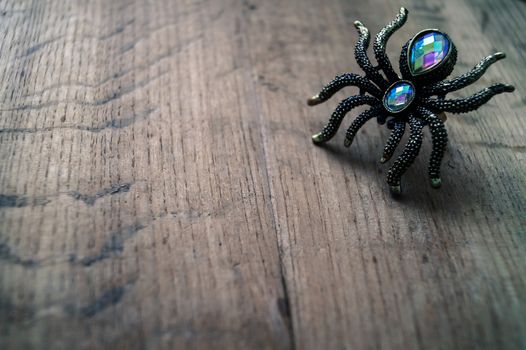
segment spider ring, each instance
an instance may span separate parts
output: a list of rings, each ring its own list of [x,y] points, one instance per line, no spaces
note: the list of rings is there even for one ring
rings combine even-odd
[[[368,104],[371,108],[360,114],[352,123],[347,131],[344,143],[346,147],[350,146],[359,129],[369,120],[375,118],[380,125],[386,124],[391,131],[383,152],[381,163],[387,162],[393,155],[403,136],[408,124],[410,135],[405,147],[388,171],[387,180],[391,193],[396,195],[401,193],[401,178],[417,157],[422,144],[422,129],[426,126],[430,129],[432,145],[432,150],[428,170],[431,186],[437,188],[441,186],[440,168],[448,140],[447,133],[444,125],[445,117],[444,112],[457,113],[465,113],[479,108],[497,94],[514,91],[514,86],[506,84],[494,84],[466,98],[458,99],[445,99],[448,93],[459,90],[477,81],[492,64],[505,57],[505,53],[499,52],[484,58],[468,72],[450,80],[445,80],[452,72],[457,59],[457,49],[447,34],[436,29],[427,29],[418,33],[402,47],[399,63],[401,78],[394,70],[386,53],[386,44],[391,35],[406,22],[408,11],[402,7],[396,17],[376,35],[373,45],[373,51],[379,66],[373,66],[366,52],[370,42],[369,30],[358,20],[354,24],[360,35],[355,47],[355,59],[365,75],[350,73],[340,75],[322,89],[320,93],[307,100],[308,104],[312,106],[325,102],[345,86],[354,86],[360,89],[359,95],[351,96],[340,102],[322,131],[312,136],[314,144],[323,144],[335,135],[345,116],[352,108]]]

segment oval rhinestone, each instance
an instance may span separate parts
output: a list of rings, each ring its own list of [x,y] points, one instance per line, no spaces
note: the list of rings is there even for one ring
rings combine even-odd
[[[410,52],[409,67],[413,75],[416,75],[424,73],[439,65],[447,55],[450,48],[450,44],[448,38],[443,34],[437,31],[427,31],[416,37],[412,42]]]
[[[415,94],[415,90],[413,85],[408,82],[403,81],[394,84],[387,90],[384,99],[384,105],[387,110],[392,113],[397,113],[404,109],[413,101]]]

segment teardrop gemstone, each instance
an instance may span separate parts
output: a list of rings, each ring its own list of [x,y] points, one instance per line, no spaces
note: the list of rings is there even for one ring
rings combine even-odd
[[[440,64],[448,54],[450,47],[450,42],[446,35],[437,31],[426,31],[414,38],[411,45],[409,58],[409,67],[413,75],[417,75],[422,74],[432,69]]]
[[[406,81],[401,81],[392,85],[386,92],[384,96],[383,102],[384,106],[389,112],[393,113],[397,113],[403,110],[408,107],[413,100],[415,95],[415,91],[414,86],[410,83]]]

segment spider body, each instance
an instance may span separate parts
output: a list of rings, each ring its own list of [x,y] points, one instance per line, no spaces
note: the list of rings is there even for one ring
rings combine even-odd
[[[444,112],[463,113],[477,109],[497,94],[514,91],[514,87],[506,84],[495,84],[484,89],[467,98],[459,99],[445,99],[448,93],[461,89],[477,81],[493,63],[505,57],[504,53],[498,53],[485,57],[470,71],[451,80],[445,80],[452,72],[457,59],[457,50],[448,35],[435,29],[427,29],[417,34],[403,46],[399,61],[401,77],[395,72],[386,54],[385,47],[390,36],[405,23],[408,11],[402,7],[397,17],[380,31],[375,37],[373,49],[378,66],[373,66],[366,53],[370,40],[369,30],[360,22],[356,21],[355,26],[359,33],[359,38],[355,48],[356,61],[364,72],[365,76],[349,73],[338,76],[323,88],[321,92],[308,100],[308,105],[315,105],[326,101],[341,89],[347,86],[357,86],[360,90],[360,94],[349,97],[340,102],[324,129],[312,137],[314,143],[321,144],[331,139],[336,133],[346,113],[355,107],[368,104],[371,108],[360,114],[348,128],[344,144],[349,147],[359,129],[369,120],[375,118],[380,125],[387,123],[387,127],[392,130],[380,161],[384,163],[392,157],[404,134],[408,124],[410,135],[403,151],[394,162],[387,174],[387,181],[392,194],[399,194],[401,190],[401,177],[417,157],[422,143],[422,130],[426,125],[430,130],[432,141],[432,151],[429,166],[429,175],[431,184],[435,189],[441,186],[440,167],[447,143],[447,132],[444,126]]]

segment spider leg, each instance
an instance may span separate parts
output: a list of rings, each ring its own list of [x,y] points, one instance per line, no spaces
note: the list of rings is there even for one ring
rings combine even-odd
[[[418,107],[417,109],[417,113],[429,126],[432,138],[432,151],[428,170],[431,184],[432,187],[437,188],[441,187],[440,169],[441,163],[446,149],[448,138],[446,129],[442,120],[435,114],[426,108]]]
[[[491,99],[495,95],[506,92],[513,92],[515,88],[511,85],[505,84],[495,84],[482,90],[467,98],[461,99],[445,99],[443,100],[431,98],[424,98],[422,101],[422,105],[433,110],[437,110],[454,113],[465,113],[477,109]]]
[[[397,73],[393,69],[389,59],[386,53],[386,46],[387,42],[392,34],[406,23],[408,11],[403,7],[402,7],[399,12],[395,19],[386,26],[376,35],[375,40],[373,47],[376,59],[378,62],[379,66],[384,72],[389,81],[393,82],[399,80]]]
[[[357,95],[346,98],[342,101],[335,110],[332,114],[329,121],[320,133],[318,133],[312,136],[313,143],[319,144],[323,143],[331,139],[336,133],[343,119],[348,112],[355,107],[362,105],[375,105],[379,104],[379,100],[375,97],[364,95]]]
[[[376,106],[368,110],[367,110],[360,114],[352,123],[349,127],[346,133],[346,137],[344,143],[345,147],[349,147],[352,143],[355,136],[359,129],[366,124],[366,122],[378,115],[381,109],[381,106]]]
[[[386,144],[383,153],[383,155],[380,161],[382,163],[386,162],[391,158],[399,144],[405,131],[405,122],[401,121],[396,121],[394,127]]]
[[[332,81],[323,88],[320,93],[308,99],[307,104],[313,106],[322,103],[326,101],[331,98],[334,94],[343,88],[347,86],[356,86],[360,88],[360,92],[367,92],[376,97],[381,99],[382,95],[380,90],[366,78],[352,73],[346,73],[338,76]]]
[[[492,55],[490,55],[484,58],[472,69],[468,72],[453,79],[439,82],[423,88],[422,93],[426,95],[433,95],[444,94],[461,89],[477,81],[486,71],[490,66],[499,60],[506,57],[504,53],[499,52]]]
[[[410,137],[403,152],[397,159],[389,170],[387,177],[387,181],[390,186],[391,193],[396,195],[401,193],[401,177],[410,166],[418,154],[422,143],[422,133],[423,123],[412,115],[409,115]]]
[[[367,49],[369,45],[370,41],[370,34],[368,29],[359,21],[355,21],[354,24],[359,34],[359,38],[356,44],[355,49],[355,57],[357,62],[362,69],[366,73],[366,77],[370,79],[381,88],[386,88],[390,85],[371,63],[367,55]]]

